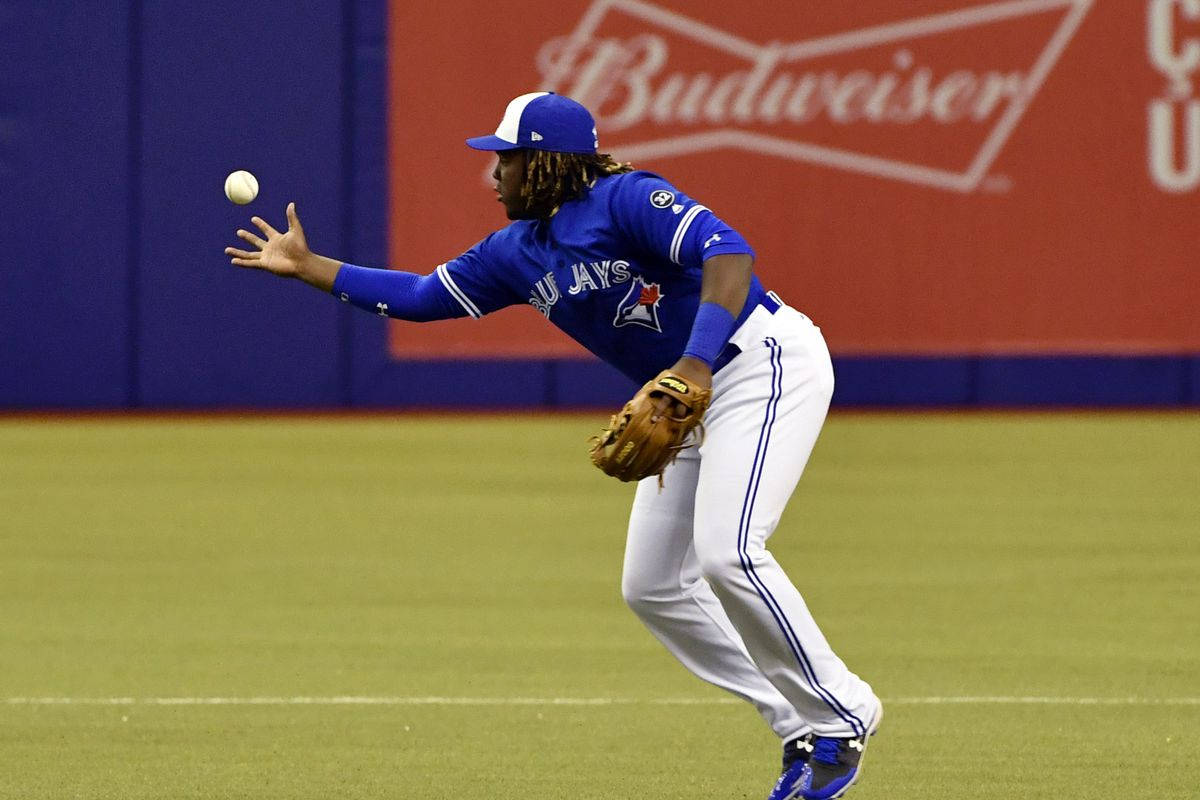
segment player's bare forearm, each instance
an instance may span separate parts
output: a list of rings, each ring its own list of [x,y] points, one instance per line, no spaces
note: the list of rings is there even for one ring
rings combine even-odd
[[[748,295],[754,262],[750,255],[738,253],[716,255],[706,260],[703,266],[700,303],[711,302],[721,305],[735,317],[739,316]]]
[[[711,388],[712,382],[712,372],[710,367],[704,362],[696,358],[688,356],[683,356],[672,366],[671,370],[703,388]]]
[[[748,295],[753,265],[753,258],[746,254],[720,254],[705,260],[703,268],[700,303],[716,303],[725,309],[735,318],[739,316]],[[672,368],[675,372],[705,388],[711,387],[711,367],[701,359],[686,355],[678,360]]]
[[[331,291],[338,272],[344,262],[310,252],[308,257],[300,262],[295,276],[312,286],[326,292]]]

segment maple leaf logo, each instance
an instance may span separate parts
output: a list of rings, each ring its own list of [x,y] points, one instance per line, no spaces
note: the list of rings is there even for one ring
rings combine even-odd
[[[662,296],[661,288],[658,283],[648,283],[642,276],[635,276],[628,291],[618,304],[613,323],[614,328],[629,325],[642,326],[658,332],[663,332],[658,313],[658,303]]]

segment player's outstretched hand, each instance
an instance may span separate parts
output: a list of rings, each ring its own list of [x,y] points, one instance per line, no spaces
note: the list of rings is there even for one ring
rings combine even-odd
[[[256,250],[243,250],[228,246],[224,252],[230,256],[232,264],[243,267],[257,268],[285,277],[297,277],[306,259],[312,255],[309,249],[293,203],[289,203],[286,212],[289,227],[285,233],[281,233],[260,217],[254,216],[250,220],[262,233],[265,239],[249,231],[240,229],[235,233],[238,237],[253,246]]]
[[[297,215],[294,203],[289,203],[286,210],[288,225],[287,231],[282,233],[257,216],[251,218],[251,222],[261,231],[265,239],[249,231],[240,229],[236,232],[237,236],[257,249],[251,250],[228,247],[224,251],[233,265],[264,270],[280,276],[298,278],[327,292],[332,286],[341,262],[315,254],[309,249],[303,229]]]

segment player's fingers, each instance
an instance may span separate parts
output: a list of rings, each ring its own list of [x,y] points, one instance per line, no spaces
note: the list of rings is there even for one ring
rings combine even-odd
[[[654,398],[654,403],[655,413],[652,417],[653,422],[665,415],[673,401],[672,399],[664,395]]]
[[[260,217],[255,216],[251,218],[251,222],[258,227],[269,240],[280,235],[273,227]]]
[[[298,218],[294,202],[292,202],[287,205],[286,214],[290,230],[297,230],[302,232],[302,227]]]
[[[240,258],[231,258],[231,264],[241,267],[251,268],[260,266],[260,262],[252,260]]]
[[[261,252],[257,251],[246,251],[231,247],[227,247],[224,252],[233,258],[251,261],[258,261],[261,257]]]
[[[261,249],[266,246],[267,242],[251,232],[240,229],[235,233],[238,237]]]

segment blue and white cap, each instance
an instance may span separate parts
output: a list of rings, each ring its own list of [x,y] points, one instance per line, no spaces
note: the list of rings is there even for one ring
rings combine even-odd
[[[465,141],[473,149],[489,151],[503,151],[523,148],[566,153],[597,153],[598,141],[594,119],[584,106],[569,98],[550,92],[536,92],[518,96],[510,102],[494,135],[470,138]]]

